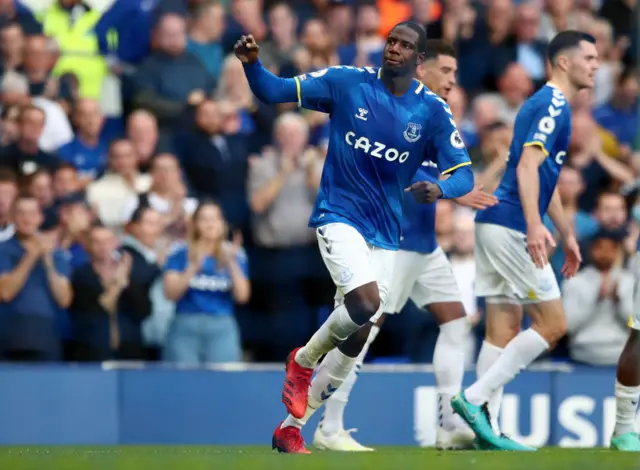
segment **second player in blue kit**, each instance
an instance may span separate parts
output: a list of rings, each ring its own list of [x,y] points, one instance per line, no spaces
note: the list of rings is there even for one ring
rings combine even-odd
[[[351,335],[362,328],[370,328],[383,311],[392,278],[395,254],[400,243],[403,197],[405,191],[413,192],[417,202],[432,203],[439,198],[457,198],[473,190],[473,176],[468,155],[447,104],[413,77],[424,58],[425,31],[421,26],[407,22],[398,25],[390,32],[384,50],[382,68],[333,67],[291,79],[278,78],[264,69],[258,60],[258,46],[251,36],[242,38],[235,46],[236,55],[244,63],[246,76],[255,95],[265,102],[297,102],[301,106],[331,114],[330,139],[319,192],[309,226],[316,228],[320,252],[337,288],[335,310],[305,346],[292,352],[287,361],[287,372],[282,398],[290,415],[273,435],[273,447],[285,452],[307,453],[300,432],[302,425],[340,386],[353,367],[366,339],[366,335]],[[411,183],[412,178],[425,160],[433,160],[443,174],[451,174],[445,181]],[[311,385],[311,379],[315,366],[325,353],[328,357]]]

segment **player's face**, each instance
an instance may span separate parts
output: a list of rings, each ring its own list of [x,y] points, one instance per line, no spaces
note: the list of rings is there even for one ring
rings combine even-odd
[[[405,72],[414,71],[421,61],[421,54],[418,53],[418,44],[419,36],[417,32],[406,26],[398,26],[389,33],[383,52],[383,68],[388,71],[398,74]]]
[[[440,55],[434,60],[426,62],[422,65],[423,70],[423,74],[422,82],[431,90],[447,102],[449,94],[456,84],[457,65],[457,61],[454,57],[443,55]]]
[[[598,57],[598,53],[595,45],[586,41],[581,41],[579,47],[568,56],[569,61],[568,74],[571,82],[578,90],[586,88],[593,88],[595,81],[595,74],[599,66]]]

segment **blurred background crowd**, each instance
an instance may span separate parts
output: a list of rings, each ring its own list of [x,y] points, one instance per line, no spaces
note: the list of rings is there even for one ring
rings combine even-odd
[[[615,364],[627,336],[626,321],[631,312],[634,281],[627,260],[635,250],[637,237],[634,183],[640,171],[640,135],[638,131],[637,0],[93,0],[0,0],[0,300],[0,358],[5,361],[44,361],[163,360],[179,362],[281,361],[293,347],[304,342],[331,311],[334,291],[307,223],[318,187],[327,145],[327,115],[297,110],[296,105],[264,105],[253,96],[231,48],[241,34],[252,33],[261,45],[261,61],[276,74],[289,77],[334,65],[379,66],[386,34],[395,23],[409,18],[426,26],[429,38],[442,38],[456,46],[459,62],[458,87],[451,92],[450,105],[471,156],[477,180],[489,190],[496,186],[504,166],[514,119],[521,104],[545,82],[545,46],[558,31],[572,27],[595,35],[601,62],[593,92],[583,94],[573,108],[573,142],[558,184],[563,203],[574,223],[586,263],[576,278],[562,285],[570,332],[552,358],[597,365]],[[447,200],[437,203],[437,239],[451,259],[468,314],[475,325],[471,344],[478,344],[483,334],[482,301],[474,296],[474,215]],[[374,361],[430,362],[438,327],[429,316],[409,304],[402,315],[389,318],[372,350]],[[558,248],[550,259],[559,277],[563,253]]]

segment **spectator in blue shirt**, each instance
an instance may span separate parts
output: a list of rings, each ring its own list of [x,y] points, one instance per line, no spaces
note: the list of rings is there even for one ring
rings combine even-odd
[[[225,25],[224,21],[225,15],[224,7],[215,1],[207,1],[194,8],[193,15],[193,19],[189,29],[189,35],[186,49],[200,59],[212,78],[217,81],[219,77],[224,54],[221,42],[221,38],[224,31]]]
[[[73,113],[73,122],[76,129],[76,136],[72,141],[58,149],[57,153],[61,159],[73,165],[77,169],[83,187],[90,182],[101,176],[107,166],[108,148],[108,141],[101,136],[104,122],[104,118],[101,112],[99,103],[91,99],[81,99],[76,103]]]
[[[599,125],[613,133],[621,144],[629,149],[633,144],[638,128],[639,123],[638,116],[638,94],[640,90],[639,80],[634,69],[626,68],[619,78],[612,98],[610,102],[595,109],[593,114],[596,121]]]
[[[178,249],[169,256],[165,266],[164,283],[165,292],[168,299],[176,302],[176,314],[169,331],[163,358],[168,361],[190,364],[209,362],[235,362],[241,360],[241,346],[239,330],[234,314],[234,305],[248,302],[250,295],[250,284],[248,279],[246,257],[241,247],[241,241],[236,237],[233,243],[226,241],[226,224],[219,206],[212,202],[202,202],[195,211],[192,220],[191,235],[187,246]]]
[[[60,337],[58,317],[61,309],[65,309],[70,305],[73,295],[68,278],[69,272],[63,253],[55,248],[55,238],[37,233],[43,217],[38,201],[34,197],[22,195],[17,198],[13,207],[13,216],[16,232],[14,237],[0,244],[0,329],[0,355],[4,360],[15,361],[50,361],[58,359],[60,351]]]

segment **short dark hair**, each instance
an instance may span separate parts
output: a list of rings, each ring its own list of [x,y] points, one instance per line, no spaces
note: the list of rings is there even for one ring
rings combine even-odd
[[[425,46],[424,50],[425,56],[425,60],[432,60],[442,55],[457,58],[456,50],[452,45],[440,39],[430,39],[425,41]]]
[[[415,22],[411,21],[404,21],[395,25],[392,29],[392,31],[397,28],[402,26],[407,27],[413,30],[418,33],[417,50],[418,53],[425,53],[427,39],[426,30],[423,26]]]
[[[595,37],[587,33],[575,30],[567,30],[559,33],[553,38],[549,44],[547,52],[548,58],[552,65],[555,65],[557,59],[561,52],[578,47],[581,41],[585,41],[594,44],[596,43]]]

